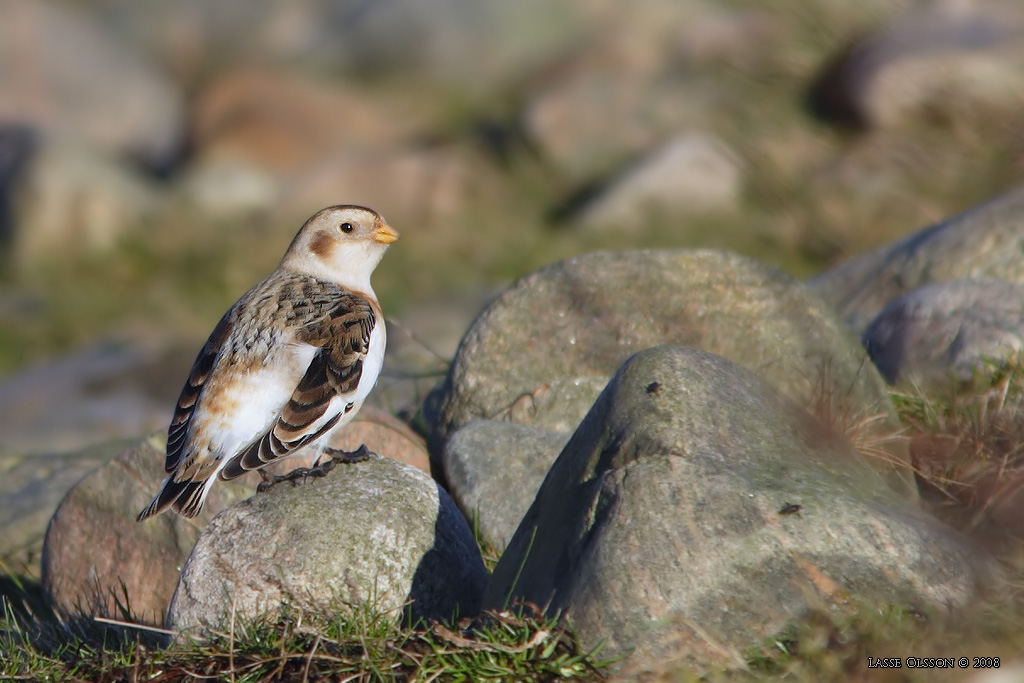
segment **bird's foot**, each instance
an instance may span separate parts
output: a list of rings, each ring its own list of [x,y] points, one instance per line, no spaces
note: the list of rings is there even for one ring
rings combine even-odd
[[[373,454],[364,443],[357,449],[351,452],[333,448],[325,448],[324,453],[332,458],[327,462],[334,463],[340,462],[350,464],[368,460]]]
[[[322,477],[327,475],[335,466],[338,462],[347,463],[354,463],[367,460],[373,455],[364,444],[357,450],[350,452],[339,449],[327,448],[322,452],[330,457],[322,462],[318,459],[317,463],[310,467],[300,467],[280,476],[273,476],[262,470],[258,470],[263,481],[257,487],[257,492],[262,493],[278,483],[289,480],[294,486],[304,482],[311,477]]]

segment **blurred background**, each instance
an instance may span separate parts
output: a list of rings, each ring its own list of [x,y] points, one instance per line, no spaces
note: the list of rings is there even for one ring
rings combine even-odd
[[[715,247],[743,253],[804,278],[994,196],[1020,182],[1024,160],[1024,4],[1017,0],[630,0],[175,0],[0,0],[0,452],[57,451],[164,427],[196,350],[226,308],[274,267],[304,219],[327,204],[360,203],[378,209],[402,235],[375,273],[374,286],[390,317],[388,371],[378,401],[393,411],[409,410],[436,379],[481,303],[515,278],[565,256],[601,249]]]

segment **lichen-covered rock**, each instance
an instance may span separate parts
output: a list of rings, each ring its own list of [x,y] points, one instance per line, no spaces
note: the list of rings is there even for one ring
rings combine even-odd
[[[673,662],[695,669],[736,665],[729,655],[764,639],[814,607],[898,602],[941,609],[961,608],[975,598],[991,564],[947,529],[917,509],[915,501],[890,483],[877,467],[752,373],[718,356],[687,347],[659,347],[636,354],[622,366],[560,454],[496,568],[484,605],[500,609],[513,600],[526,600],[568,617],[584,648],[603,643],[602,656],[632,654],[627,662],[632,672]]]
[[[128,601],[133,617],[152,624],[162,623],[182,567],[202,531],[217,513],[251,496],[261,478],[255,472],[238,479],[214,484],[201,514],[192,520],[169,512],[139,524],[135,516],[146,505],[164,480],[165,435],[158,435],[142,441],[92,472],[67,493],[47,527],[42,562],[43,583],[53,604],[64,614],[84,613],[120,616],[118,602]],[[352,422],[332,438],[331,446],[353,451],[364,443],[372,450],[429,472],[429,465],[423,441],[394,417],[371,407],[364,407]],[[317,456],[315,448],[309,447],[265,469],[272,474],[281,474],[298,467],[311,465]]]
[[[891,302],[901,296],[928,284],[961,278],[998,280],[1024,284],[1024,184],[1001,196],[945,221],[922,230],[900,241],[860,256],[812,279],[807,284],[830,303],[856,334],[862,334],[870,322]]]
[[[855,411],[892,413],[883,379],[865,358],[865,352],[823,301],[791,277],[771,267],[731,253],[707,250],[639,250],[620,252],[598,252],[565,260],[522,278],[483,311],[465,335],[447,376],[433,434],[432,451],[436,457],[448,436],[474,419],[503,419],[563,433],[573,431],[620,364],[635,352],[660,344],[683,344],[705,349],[740,363],[801,404],[840,399]]]
[[[469,526],[448,495],[422,471],[375,456],[367,461],[334,468],[327,476],[298,483],[281,482],[253,498],[220,514],[203,533],[186,563],[168,613],[168,626],[182,631],[224,627],[232,615],[243,621],[282,611],[329,619],[334,613],[367,608],[399,618],[408,599],[412,619],[476,614],[488,578]]]
[[[893,301],[869,324],[862,340],[876,365],[889,382],[910,381],[921,387],[945,386],[951,381],[968,382],[986,360],[998,361],[1024,347],[1024,283],[968,280],[953,280],[923,287]]]

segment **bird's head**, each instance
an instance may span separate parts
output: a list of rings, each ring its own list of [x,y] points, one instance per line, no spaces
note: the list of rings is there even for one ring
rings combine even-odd
[[[340,205],[326,208],[318,212],[305,223],[292,242],[281,262],[282,267],[362,291],[370,291],[369,279],[389,245],[399,238],[398,233],[386,223],[378,213],[368,208],[352,205]]]

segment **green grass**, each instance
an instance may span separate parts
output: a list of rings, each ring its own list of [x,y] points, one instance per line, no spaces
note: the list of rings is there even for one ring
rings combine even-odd
[[[181,639],[168,643],[168,634],[126,625],[83,618],[61,621],[54,614],[29,611],[4,596],[0,616],[0,676],[1,680],[168,681],[207,679],[242,682],[257,681],[466,681],[489,680],[553,681],[601,681],[604,664],[594,652],[584,652],[554,619],[489,612],[476,621],[466,619],[456,624],[437,623],[410,628],[397,626],[391,616],[365,612],[315,625],[287,617],[235,623],[201,641]]]

